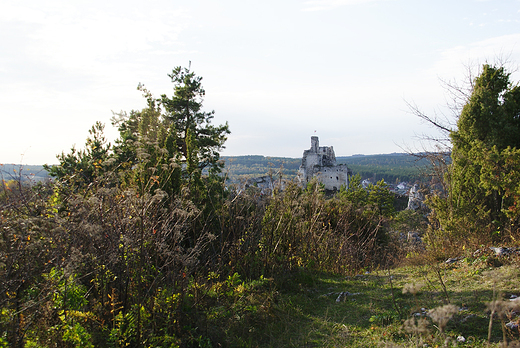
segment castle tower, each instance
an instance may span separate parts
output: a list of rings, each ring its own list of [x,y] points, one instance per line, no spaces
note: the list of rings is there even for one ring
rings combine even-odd
[[[318,153],[319,147],[319,140],[318,136],[312,136],[311,139],[311,151],[315,153]]]

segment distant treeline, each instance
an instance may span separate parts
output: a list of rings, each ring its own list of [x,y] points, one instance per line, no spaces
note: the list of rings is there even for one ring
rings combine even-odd
[[[8,181],[21,179],[23,181],[39,181],[44,180],[49,178],[47,171],[45,171],[42,165],[31,165],[9,164],[0,164],[0,180]]]
[[[236,179],[263,176],[271,173],[274,175],[279,175],[280,171],[285,177],[291,178],[297,175],[297,171],[301,163],[301,159],[297,158],[273,157],[267,157],[259,155],[248,155],[246,156],[225,156],[221,158],[225,161],[225,167],[224,172],[232,180]]]
[[[358,155],[341,157],[337,157],[337,164],[344,163],[352,170],[354,174],[360,174],[363,179],[372,179],[374,182],[383,179],[388,183],[395,183],[404,181],[411,182],[426,180],[428,176],[427,173],[428,161],[424,159],[419,159],[411,155],[404,153],[394,153],[390,154],[366,155]]]
[[[354,175],[360,174],[363,179],[370,179],[375,182],[383,179],[388,183],[393,183],[405,181],[413,182],[427,178],[426,172],[427,164],[426,160],[419,160],[415,157],[402,153],[395,153],[391,154],[342,156],[337,158],[337,164],[346,163]],[[301,163],[301,158],[273,157],[258,155],[248,155],[246,156],[223,156],[222,158],[225,162],[224,174],[232,180],[237,180],[267,175],[277,176],[281,174],[286,178],[290,179],[294,178]],[[17,179],[21,173],[22,180],[32,180],[39,181],[48,178],[47,172],[39,165],[30,165],[2,164],[0,168],[3,180]]]
[[[342,156],[337,158],[337,164],[345,163],[352,171],[354,175],[360,174],[363,179],[369,179],[378,181],[383,179],[388,183],[402,182],[403,181],[412,182],[425,179],[427,164],[426,160],[417,160],[417,158],[403,153],[395,153],[391,154]],[[249,155],[247,156],[226,156],[222,157],[225,162],[225,173],[233,180],[244,178],[261,176],[270,174],[277,175],[281,173],[287,178],[294,178],[301,163],[301,158],[273,157],[267,157],[259,155]]]

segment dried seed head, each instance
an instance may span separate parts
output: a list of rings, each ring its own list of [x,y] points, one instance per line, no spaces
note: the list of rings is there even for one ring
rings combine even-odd
[[[414,283],[407,283],[409,284],[405,284],[402,290],[402,292],[403,294],[410,293],[414,295],[416,295],[424,286],[423,282],[418,284]]]
[[[457,306],[450,304],[444,306],[433,309],[428,312],[429,317],[437,324],[440,332],[444,332],[444,328],[445,328],[448,322],[453,316],[456,312],[457,314],[459,310]]]
[[[419,318],[417,321],[416,318],[408,318],[404,323],[403,327],[405,331],[405,332],[417,335],[420,334],[427,334],[429,333],[428,324],[429,324],[427,319],[425,318]]]

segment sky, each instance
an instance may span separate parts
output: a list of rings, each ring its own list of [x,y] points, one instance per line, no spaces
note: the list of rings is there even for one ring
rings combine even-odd
[[[475,69],[487,62],[507,61],[513,81],[519,81],[520,47],[520,0],[258,0],[164,0],[134,1],[1,0],[0,8],[0,163],[47,164],[57,163],[56,155],[73,147],[82,148],[91,126],[97,121],[104,123],[107,138],[112,141],[117,138],[117,130],[109,123],[113,112],[139,110],[147,105],[137,87],[140,82],[156,96],[173,94],[173,86],[167,74],[176,66],[190,67],[202,80],[206,92],[204,110],[215,110],[214,124],[229,123],[231,132],[221,155],[257,155],[298,158],[310,145],[310,136],[319,135],[321,146],[333,146],[337,156],[393,153],[416,147],[422,133],[435,136],[436,131],[411,113],[407,103],[415,104],[430,115],[451,113],[445,106],[449,98],[442,81],[466,82],[468,68]]]

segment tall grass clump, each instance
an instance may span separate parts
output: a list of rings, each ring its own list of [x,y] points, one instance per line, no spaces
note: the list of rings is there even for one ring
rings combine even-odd
[[[262,224],[262,236],[259,246],[259,250],[264,267],[270,272],[285,271],[302,267],[310,269],[348,274],[353,274],[363,269],[369,269],[378,265],[384,258],[384,248],[387,244],[386,218],[380,214],[375,207],[368,205],[360,207],[342,196],[327,199],[318,182],[311,182],[305,190],[295,185],[290,185],[284,192],[275,194],[266,209]]]

